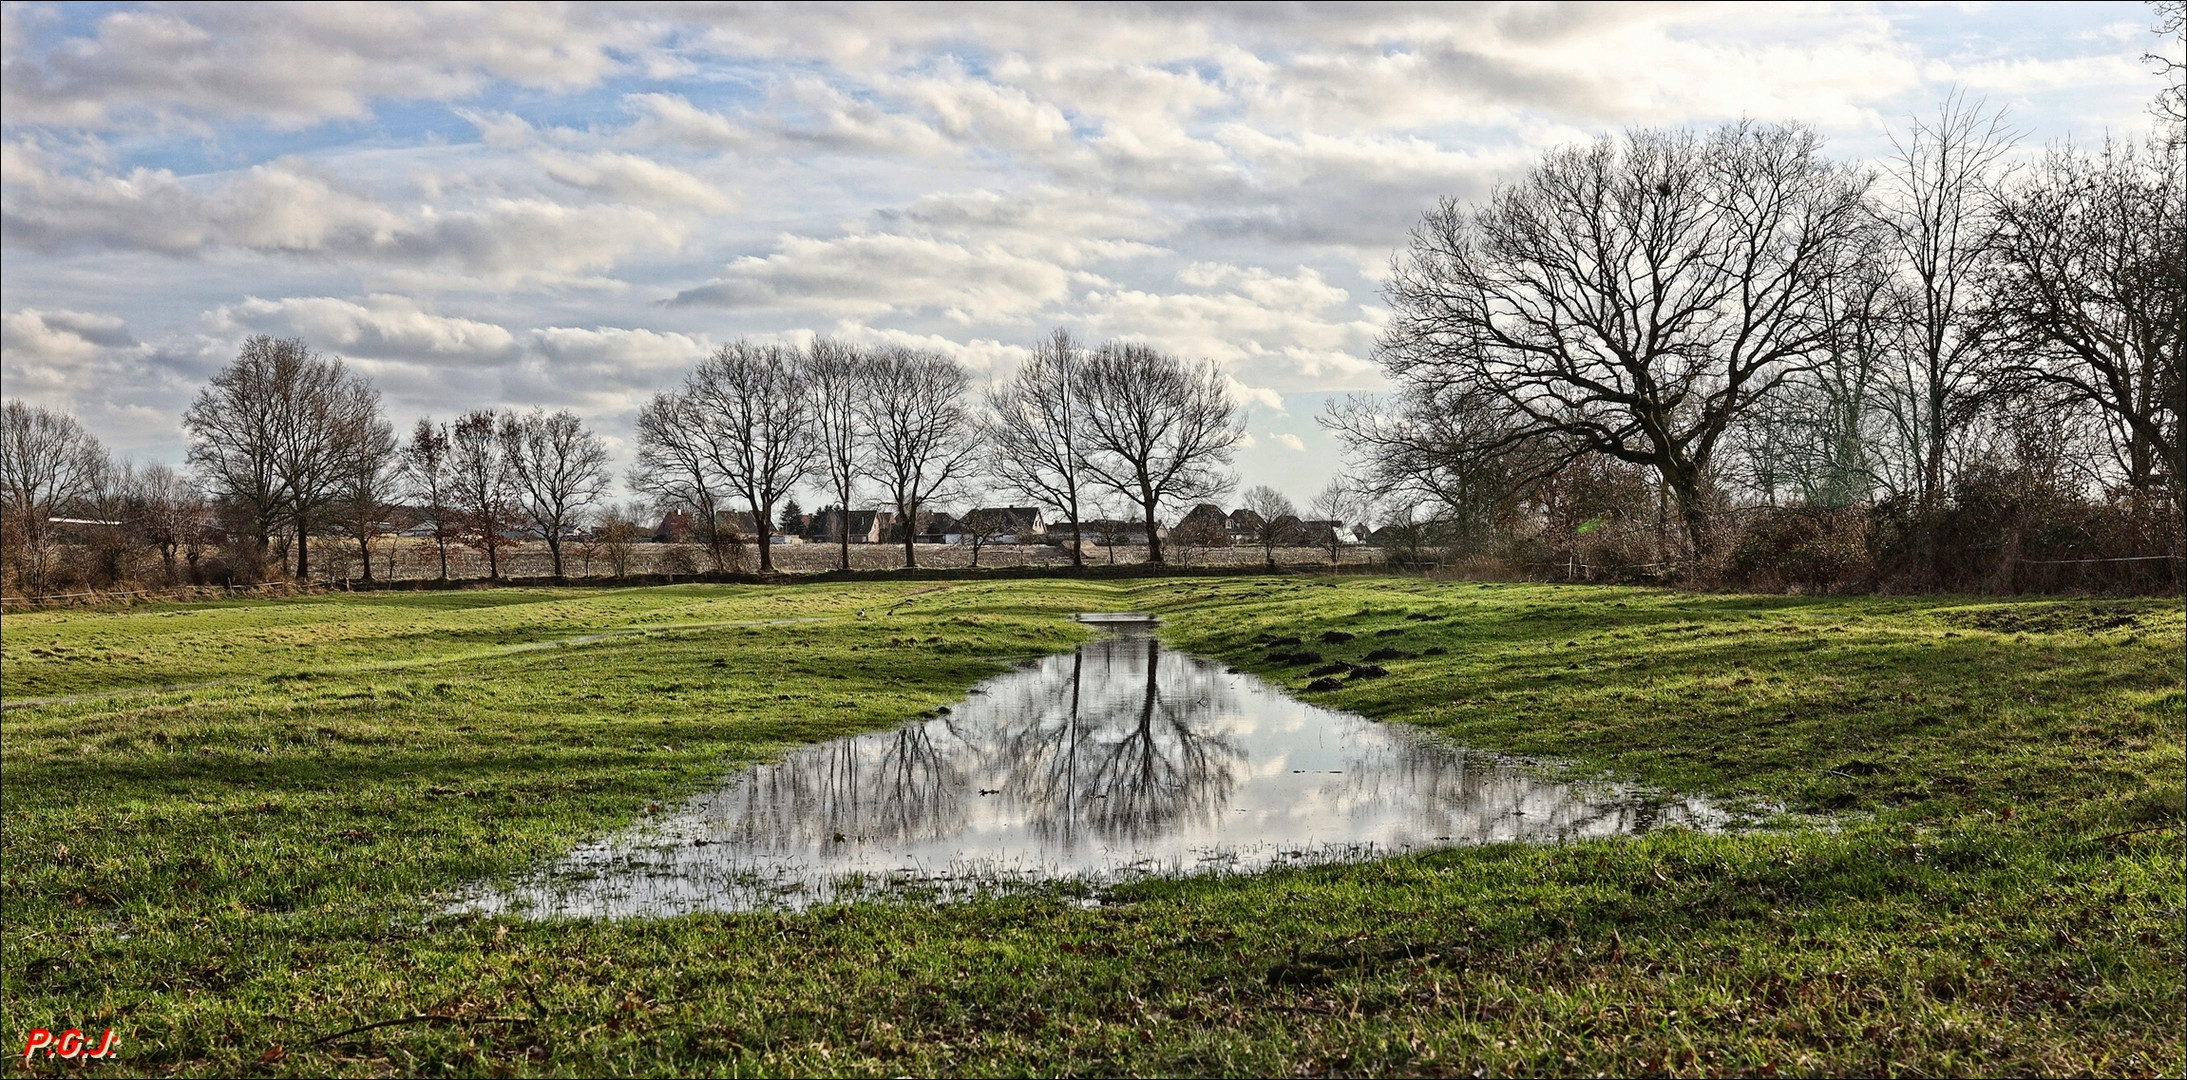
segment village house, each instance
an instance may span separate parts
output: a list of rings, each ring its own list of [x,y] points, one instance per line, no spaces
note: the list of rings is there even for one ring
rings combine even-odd
[[[846,532],[852,544],[877,544],[887,541],[896,516],[893,512],[881,510],[844,511],[834,507],[826,507],[808,516],[809,523],[805,538],[812,543],[840,543]]]

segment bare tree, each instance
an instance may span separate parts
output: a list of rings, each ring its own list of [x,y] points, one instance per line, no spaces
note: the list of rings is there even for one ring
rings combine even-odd
[[[109,465],[104,448],[73,416],[8,399],[0,418],[0,494],[5,500],[5,525],[23,549],[15,571],[25,593],[37,595],[45,591],[52,563],[52,517],[65,514],[73,505],[93,495]]]
[[[1106,550],[1111,566],[1117,563],[1116,548],[1128,541],[1132,525],[1115,514],[1109,506],[1097,502],[1092,508],[1096,516],[1088,526],[1094,533],[1097,540]]]
[[[602,555],[608,563],[612,575],[618,579],[627,577],[635,566],[636,545],[643,531],[631,509],[612,507],[604,513],[595,533],[599,540]]]
[[[1265,484],[1247,490],[1243,496],[1243,507],[1254,513],[1251,542],[1263,548],[1266,564],[1271,570],[1276,567],[1274,552],[1290,538],[1288,534],[1297,530],[1299,524],[1295,505],[1279,491]]]
[[[1110,343],[1100,347],[1078,367],[1073,381],[1083,430],[1079,442],[1086,478],[1115,492],[1138,509],[1147,526],[1150,563],[1165,563],[1157,526],[1164,505],[1186,506],[1227,492],[1235,481],[1228,469],[1235,446],[1243,436],[1242,415],[1220,370],[1210,362],[1191,364],[1142,344]]]
[[[976,569],[982,549],[1012,528],[1012,519],[1005,511],[988,508],[972,509],[957,521],[965,541],[971,549],[971,566]]]
[[[346,372],[340,360],[313,355],[301,340],[257,335],[246,341],[234,361],[216,375],[195,400],[183,420],[192,437],[189,459],[214,491],[244,512],[255,535],[255,553],[262,558],[273,530],[285,527],[294,531],[298,578],[309,578],[309,536],[321,513],[338,496],[362,438],[378,429],[379,395],[368,384]]]
[[[815,404],[807,387],[803,359],[791,348],[738,341],[721,347],[688,378],[684,394],[701,419],[709,465],[727,489],[744,498],[754,523],[761,572],[771,572],[775,506],[805,475],[815,459],[816,442],[811,432]]]
[[[866,473],[889,493],[901,523],[906,567],[916,566],[915,537],[921,507],[952,492],[974,466],[977,444],[973,420],[965,407],[969,381],[960,367],[949,358],[933,352],[894,348],[875,353],[868,368],[866,392],[860,403],[860,422],[870,438]]]
[[[1447,199],[1416,228],[1386,290],[1394,310],[1376,351],[1403,396],[1429,401],[1448,395],[1484,395],[1496,420],[1453,449],[1471,458],[1500,457],[1516,447],[1553,447],[1534,460],[1552,465],[1580,454],[1601,454],[1654,468],[1674,496],[1692,549],[1708,549],[1707,492],[1713,459],[1728,429],[1788,373],[1808,364],[1830,330],[1821,290],[1838,270],[1864,212],[1862,182],[1822,157],[1819,137],[1803,127],[1738,123],[1704,137],[1684,132],[1634,131],[1621,140],[1553,151],[1517,182],[1500,187],[1477,209]]]
[[[199,471],[212,493],[242,515],[253,542],[250,552],[254,563],[263,564],[273,532],[284,523],[288,495],[279,466],[280,414],[300,373],[313,359],[300,340],[258,335],[246,340],[235,361],[216,374],[183,417],[191,437],[188,462]]]
[[[1333,522],[1326,536],[1317,538],[1327,546],[1332,567],[1339,565],[1343,534],[1351,522],[1366,515],[1360,492],[1361,485],[1350,477],[1339,475],[1331,479],[1312,499],[1309,510],[1319,519]]]
[[[2098,154],[2059,148],[2046,156],[2000,203],[1999,262],[1990,308],[2015,359],[2010,374],[2024,381],[2052,388],[2101,411],[2112,426],[2126,482],[2137,491],[2170,498],[2175,521],[2187,511],[2187,457],[2183,457],[2181,419],[2187,409],[2187,242],[2187,171],[2177,146],[2157,142],[2146,148],[2110,143]]]
[[[466,543],[482,551],[487,559],[490,580],[500,579],[499,553],[509,542],[505,531],[512,519],[510,469],[503,452],[498,416],[490,410],[475,410],[459,418],[451,431],[450,454],[454,504],[461,515]]]
[[[449,578],[448,544],[461,534],[461,513],[456,504],[457,489],[453,446],[447,423],[435,425],[429,417],[421,417],[415,424],[411,437],[401,450],[401,476],[407,496],[418,504],[424,523],[431,528],[439,559],[439,578],[444,581]]]
[[[641,410],[637,421],[638,457],[628,479],[631,488],[666,506],[686,506],[693,509],[696,527],[717,573],[727,571],[733,559],[741,563],[733,531],[723,528],[719,502],[721,483],[713,466],[715,434],[704,413],[695,407],[687,392],[659,393]]]
[[[2156,19],[2150,30],[2165,41],[2162,50],[2144,54],[2143,61],[2153,63],[2166,84],[2149,108],[2173,141],[2187,139],[2187,62],[2181,58],[2187,57],[2187,0],[2150,0]]]
[[[987,392],[982,439],[987,451],[987,470],[1012,493],[1062,514],[1072,527],[1072,565],[1083,566],[1082,543],[1078,534],[1083,463],[1077,447],[1076,414],[1072,383],[1074,367],[1082,364],[1085,350],[1060,327],[1034,347],[1031,357],[1009,380]]]
[[[76,540],[74,564],[84,581],[93,588],[120,586],[134,576],[132,562],[137,537],[133,519],[140,473],[132,461],[107,458],[89,495],[76,504],[73,520],[66,519]]]
[[[371,410],[357,410],[345,420],[352,428],[341,433],[344,446],[331,509],[335,524],[358,543],[363,581],[373,581],[372,554],[374,542],[383,529],[398,477],[394,469],[399,449],[392,425],[378,416],[376,393]]]
[[[806,352],[805,370],[811,401],[815,477],[833,494],[838,508],[845,516],[854,502],[858,482],[865,472],[863,446],[866,435],[861,423],[861,404],[867,391],[870,361],[855,348],[826,337],[814,337]],[[850,570],[850,541],[847,528],[838,529],[839,569]]]
[[[1481,532],[1511,507],[1527,500],[1543,482],[1571,460],[1574,452],[1552,432],[1520,434],[1531,421],[1500,395],[1481,385],[1441,383],[1425,379],[1409,381],[1395,395],[1354,395],[1332,406],[1319,423],[1341,434],[1360,477],[1358,509],[1362,523],[1380,520],[1371,508],[1377,504],[1410,507],[1425,503],[1437,504],[1445,521],[1464,523],[1470,532]]]
[[[1875,206],[1897,275],[1903,339],[1888,401],[1900,441],[1914,461],[1917,505],[1932,510],[1944,495],[1949,453],[1980,408],[1984,343],[1974,306],[1991,252],[1992,213],[1987,192],[1994,171],[2015,140],[1999,112],[1991,112],[1955,93],[1944,101],[1934,121],[1916,121],[1906,137],[1893,136],[1893,153],[1886,160]]]
[[[504,415],[498,431],[517,508],[543,535],[549,550],[554,579],[564,578],[563,540],[580,522],[584,510],[606,493],[609,482],[607,451],[598,436],[586,429],[578,416],[567,409],[550,414],[537,407],[526,415]]]
[[[165,464],[154,464],[136,472],[129,521],[133,532],[160,555],[165,583],[179,584],[181,577],[177,563],[178,555],[190,549],[197,534],[203,530],[207,511],[202,494],[183,474]]]
[[[1863,263],[1828,285],[1824,301],[1832,330],[1812,365],[1792,374],[1770,398],[1763,400],[1735,434],[1744,458],[1744,477],[1767,504],[1775,505],[1780,491],[1811,506],[1848,507],[1867,500],[1877,487],[1918,498],[1926,468],[1917,448],[1925,443],[1921,428],[1908,420],[1927,415],[1922,394],[1906,392],[1913,383],[1893,380],[1891,368],[1909,355],[1902,290],[1895,289],[1889,267],[1881,259]],[[1947,431],[1956,436],[1959,422]]]
[[[379,392],[345,370],[339,358],[313,357],[301,368],[276,412],[276,467],[287,493],[286,506],[296,543],[296,578],[310,580],[309,537],[364,468],[359,459],[382,449],[376,437],[384,435],[387,448],[392,446],[391,432],[380,418]]]

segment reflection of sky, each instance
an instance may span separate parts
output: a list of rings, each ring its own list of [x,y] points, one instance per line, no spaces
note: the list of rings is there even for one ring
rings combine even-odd
[[[999,878],[1113,880],[1132,873],[1262,868],[1291,859],[1458,844],[1551,840],[1639,831],[1657,820],[1703,822],[1713,815],[1698,802],[1644,807],[1614,787],[1541,780],[1504,761],[1465,752],[1416,731],[1306,704],[1259,680],[1164,648],[1142,631],[1126,630],[985,683],[947,716],[806,748],[778,763],[753,769],[649,823],[577,850],[503,896],[481,897],[472,906],[497,909],[512,900],[541,912],[646,916],[824,898],[846,876],[956,881]]]

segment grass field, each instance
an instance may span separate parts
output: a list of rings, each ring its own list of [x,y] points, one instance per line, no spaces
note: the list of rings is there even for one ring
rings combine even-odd
[[[1286,578],[1091,583],[895,584],[423,593],[8,615],[0,626],[0,1011],[14,1048],[31,1027],[116,1029],[115,1070],[135,1074],[1211,1073],[2170,1074],[2187,1073],[2187,876],[2183,876],[2182,612],[2178,601],[1703,596],[1645,590]],[[1305,668],[1271,664],[1269,638],[1346,631],[1353,641],[1309,647],[1342,660],[1397,648],[1389,676],[1306,697],[1443,730],[1464,742],[1792,813],[1761,831],[1455,850],[1361,864],[1129,886],[1095,909],[1043,896],[614,923],[433,916],[464,883],[512,874],[788,746],[914,718],[1016,660],[1080,641],[1071,611],[1154,609],[1171,643],[1303,688]]]

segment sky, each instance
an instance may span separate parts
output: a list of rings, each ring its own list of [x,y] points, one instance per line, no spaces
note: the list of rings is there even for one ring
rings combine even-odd
[[[5,4],[0,92],[0,379],[7,397],[71,411],[111,448],[142,461],[182,461],[181,411],[247,335],[297,336],[371,378],[398,427],[479,407],[575,409],[627,463],[635,410],[722,342],[830,336],[943,350],[983,382],[1008,375],[1036,339],[1060,325],[1089,340],[1130,339],[1220,364],[1248,411],[1240,488],[1267,483],[1304,502],[1343,465],[1341,446],[1315,422],[1330,399],[1384,387],[1372,359],[1389,259],[1439,197],[1478,198],[1547,149],[1640,127],[1704,127],[1742,118],[1810,124],[1846,161],[1872,160],[1953,92],[2006,111],[2024,150],[2143,134],[2160,81],[2141,55],[2162,47],[2144,3],[1999,4],[695,5]]]

